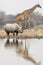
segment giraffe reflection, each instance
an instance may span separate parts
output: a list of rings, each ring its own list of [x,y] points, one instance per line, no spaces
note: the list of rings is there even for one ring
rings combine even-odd
[[[5,47],[9,46],[10,47],[14,46],[15,49],[16,47],[16,53],[22,55],[23,58],[30,61],[34,64],[39,65],[41,63],[39,62],[38,62],[30,56],[28,50],[30,49],[25,47],[25,50],[23,50],[23,40],[20,40],[20,43],[18,39],[14,40],[12,41],[14,42],[10,42],[8,38],[7,41],[5,45]],[[25,40],[25,44],[26,46],[26,42]],[[28,47],[29,47],[29,46],[28,45]]]

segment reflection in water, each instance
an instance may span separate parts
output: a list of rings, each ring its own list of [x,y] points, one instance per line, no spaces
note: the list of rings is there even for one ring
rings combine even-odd
[[[17,52],[21,54],[22,54],[22,56],[26,59],[27,59],[33,63],[37,65],[41,64],[40,63],[39,61],[38,63],[31,57],[30,56],[28,50],[29,48],[24,47],[27,49],[23,50],[23,40],[20,41],[20,43],[18,39],[14,39],[11,43],[8,38],[5,45],[6,48],[7,46],[12,47],[12,46],[16,47],[16,50],[18,50]],[[26,43],[26,38],[25,40],[25,45]],[[17,49],[19,48],[19,50]],[[28,44],[28,43],[27,42],[27,44]],[[29,46],[28,45],[28,47],[29,47]]]
[[[9,47],[7,46],[12,47],[13,46],[17,48],[20,46],[24,45],[23,44],[22,40],[21,39],[20,43],[18,39],[13,39],[13,41],[11,43],[9,39],[8,38],[5,44],[5,47]]]

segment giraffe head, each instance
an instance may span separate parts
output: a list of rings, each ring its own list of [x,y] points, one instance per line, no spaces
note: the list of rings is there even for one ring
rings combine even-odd
[[[40,8],[41,8],[41,7],[38,3],[36,6]]]

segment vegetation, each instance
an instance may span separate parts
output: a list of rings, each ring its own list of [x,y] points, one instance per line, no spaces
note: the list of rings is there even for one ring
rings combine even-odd
[[[23,27],[23,29],[29,29],[27,28],[31,29],[35,27],[36,25],[40,25],[43,24],[43,16],[41,16],[38,12],[34,12],[30,15],[29,16],[28,20],[24,21],[21,22],[21,24]],[[15,18],[16,16],[17,15],[13,15],[9,14],[11,15],[7,15],[2,11],[0,11],[0,28],[1,28],[7,23],[13,23],[17,22]]]
[[[22,37],[23,36],[23,37],[29,37],[30,34],[30,37],[34,35],[34,32],[37,38],[37,35],[39,33],[38,31],[36,32],[36,30],[43,30],[43,16],[37,12],[34,12],[31,15],[30,14],[28,20],[24,21],[21,22],[21,25],[22,25],[24,31],[25,30],[23,33],[23,34],[19,34],[19,37]],[[16,17],[16,15],[12,15],[10,14],[10,15],[6,15],[5,12],[2,11],[0,11],[0,37],[4,38],[3,37],[7,37],[7,35],[6,32],[4,30],[2,30],[4,25],[7,23],[15,23],[15,22],[17,23],[15,17]],[[43,31],[41,31],[40,35],[39,36],[42,34],[43,37]],[[10,37],[13,37],[13,35],[11,34]],[[28,31],[24,29],[28,29]],[[35,31],[31,31],[31,30],[35,30]],[[31,32],[30,32],[31,31]],[[36,32],[36,33],[35,32]]]

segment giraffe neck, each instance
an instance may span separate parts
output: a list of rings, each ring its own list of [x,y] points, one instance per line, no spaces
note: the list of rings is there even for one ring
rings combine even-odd
[[[39,6],[34,5],[36,6],[34,6],[30,9],[24,11],[24,13],[29,15],[30,14]]]

